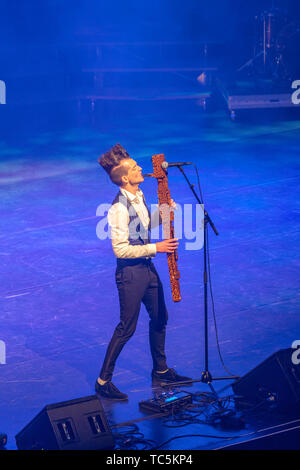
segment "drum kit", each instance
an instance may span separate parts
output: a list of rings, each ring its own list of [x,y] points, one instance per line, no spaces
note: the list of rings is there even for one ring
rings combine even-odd
[[[273,1],[273,6],[269,11],[265,11],[255,17],[254,26],[254,52],[253,57],[238,69],[238,71],[247,70],[251,75],[267,77],[279,81],[292,80],[298,72],[300,74],[300,27],[295,21],[291,19],[286,11],[282,8],[276,7]]]

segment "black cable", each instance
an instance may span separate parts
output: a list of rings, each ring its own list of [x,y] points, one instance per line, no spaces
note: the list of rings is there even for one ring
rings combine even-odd
[[[200,197],[199,197],[201,204],[203,204],[204,205],[202,192],[201,189],[200,180],[197,166],[194,163],[193,165],[196,172],[198,185],[199,193]]]
[[[202,424],[206,423],[202,420],[201,420],[197,418],[203,414],[203,407],[199,413],[198,409],[196,414],[189,413],[190,409],[190,408],[183,410],[182,410],[174,416],[174,415],[170,416],[166,418],[162,421],[162,425],[169,428],[182,427],[192,424]]]
[[[193,401],[206,403],[209,401],[215,401],[216,399],[215,394],[211,392],[190,392],[186,392],[191,394]]]
[[[212,394],[207,394],[206,401],[202,396],[202,401],[198,401],[198,405],[190,405],[184,409],[178,410],[172,410],[171,414],[162,421],[162,425],[169,428],[184,427],[191,424],[216,424],[221,421],[223,417],[228,415],[229,413],[236,414],[236,411],[230,408],[233,396],[231,395],[216,399]],[[198,393],[197,395],[206,395],[203,393]]]
[[[214,303],[212,287],[211,276],[210,266],[209,245],[209,235],[207,231],[207,239],[206,237],[207,243],[207,256],[208,264],[207,262],[208,268],[208,274],[211,299],[213,316],[215,328],[216,340],[219,357],[222,365],[224,369],[229,376],[231,376],[236,375],[229,371],[229,370],[226,366],[223,359],[220,347],[219,340],[217,324],[216,319]]]
[[[226,366],[223,359],[221,352],[219,341],[218,331],[216,319],[214,303],[212,286],[211,277],[210,265],[209,246],[209,234],[207,230],[207,261],[209,278],[210,296],[211,294],[212,309],[215,328],[217,347],[220,360],[223,367],[226,372],[229,376],[235,375],[231,373]],[[193,164],[194,167],[196,172],[199,191],[201,204],[205,205],[204,204],[203,196],[202,194],[199,175],[198,171],[197,166]]]
[[[197,392],[191,394],[195,403],[191,403],[185,408],[180,409],[176,407],[170,410],[170,415],[163,420],[162,425],[168,428],[181,428],[193,424],[218,426],[222,425],[223,420],[236,414],[236,410],[229,407],[233,401],[239,397],[231,394],[217,399],[214,394],[209,392]],[[150,439],[145,439],[144,434],[140,432],[138,427],[135,423],[115,425],[115,427],[121,428],[119,432],[113,432],[117,446],[122,450],[149,450],[160,449],[175,439],[194,437],[205,437],[209,438],[230,440],[254,434],[255,433],[242,434],[235,436],[221,436],[206,434],[191,434],[175,436],[160,444]],[[256,411],[265,403],[265,400],[247,410],[243,415]]]
[[[113,430],[113,435],[116,443],[121,449],[142,450],[148,450],[155,445],[157,445],[155,441],[149,439],[145,439],[144,434],[140,432],[138,426],[134,424],[129,425],[119,426],[120,427],[124,427],[125,429],[122,433],[122,431],[117,432]],[[139,444],[143,446],[142,448],[138,448]]]
[[[181,428],[191,424],[212,425],[220,425],[222,417],[226,417],[230,412],[235,414],[234,410],[228,409],[233,396],[231,395],[216,399],[214,394],[207,392],[197,392],[192,395],[197,404],[188,404],[190,405],[182,410],[176,407],[170,410],[170,415],[163,420],[162,425],[169,428]],[[116,425],[119,429],[113,433],[117,447],[123,450],[145,450],[158,449],[164,446],[168,443],[176,439],[188,437],[205,437],[217,439],[233,439],[241,436],[220,436],[204,434],[182,435],[171,438],[167,441],[159,445],[153,440],[149,439],[145,439],[144,434],[140,432],[138,426],[131,422],[130,424]],[[223,407],[220,410],[220,401]]]
[[[231,440],[237,438],[242,437],[240,436],[219,436],[215,435],[197,434],[190,434],[186,435],[174,436],[175,437],[171,438],[158,446],[154,447],[151,449],[149,450],[155,450],[159,449],[174,440],[183,438],[196,437],[205,437],[217,439]]]

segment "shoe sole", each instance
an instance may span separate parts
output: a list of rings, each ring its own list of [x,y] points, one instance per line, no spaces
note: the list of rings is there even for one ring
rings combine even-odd
[[[121,398],[114,397],[108,396],[99,391],[95,390],[96,395],[100,395],[103,399],[104,398],[112,400],[124,401],[128,400],[128,396]]]
[[[152,376],[152,380],[155,381],[162,383],[174,384],[178,383],[179,384],[183,383],[188,386],[194,384],[192,383],[193,379],[187,380],[170,380],[161,378],[153,377]]]

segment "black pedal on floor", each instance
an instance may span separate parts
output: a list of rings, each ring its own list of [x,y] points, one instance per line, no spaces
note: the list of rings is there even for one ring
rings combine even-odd
[[[139,403],[140,410],[155,413],[168,413],[177,409],[181,409],[192,403],[192,394],[182,391],[168,391],[155,396],[155,397],[148,400],[144,400]]]

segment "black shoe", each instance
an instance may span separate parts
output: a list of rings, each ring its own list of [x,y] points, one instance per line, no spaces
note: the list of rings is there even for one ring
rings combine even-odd
[[[123,393],[110,381],[106,382],[104,385],[100,385],[97,380],[95,384],[95,389],[96,393],[101,395],[103,397],[111,399],[126,400],[128,399],[128,396],[124,393]]]
[[[159,373],[155,371],[152,371],[152,379],[158,380],[162,382],[179,382],[192,381],[191,377],[182,376],[176,373],[177,372],[173,369],[168,369],[167,372],[163,373]]]

